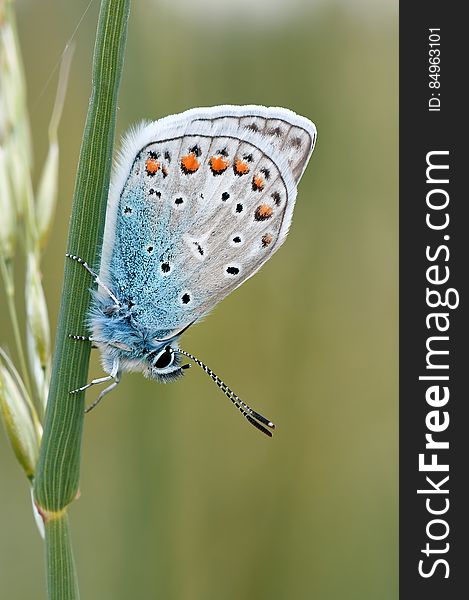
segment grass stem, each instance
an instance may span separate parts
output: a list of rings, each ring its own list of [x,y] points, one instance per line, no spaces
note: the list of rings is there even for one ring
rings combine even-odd
[[[66,514],[67,507],[78,494],[79,484],[82,433],[84,416],[84,393],[70,395],[70,391],[78,388],[86,382],[90,351],[89,345],[75,342],[67,336],[84,332],[86,311],[88,307],[90,281],[87,273],[75,262],[66,260],[64,271],[64,280],[57,329],[44,431],[34,488],[35,502],[46,526],[47,563],[49,599],[74,600],[79,597]],[[74,193],[68,240],[67,251],[84,258],[91,264],[97,264],[99,250],[98,245],[103,233],[112,159],[118,91],[121,77],[130,5],[130,0],[101,0],[99,20],[93,61],[92,90],[81,148]]]

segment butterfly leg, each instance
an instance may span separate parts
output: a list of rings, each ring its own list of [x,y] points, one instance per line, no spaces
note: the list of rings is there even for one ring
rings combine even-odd
[[[104,290],[111,298],[115,302],[116,306],[120,306],[120,302],[107,286],[106,286],[95,272],[89,267],[88,263],[79,257],[75,255],[69,254],[71,253],[66,253],[66,257],[77,262],[82,265],[85,269],[93,278],[94,282]]]
[[[91,336],[85,336],[69,334],[68,337],[73,340],[78,341],[91,342],[91,348],[96,349],[94,348],[98,348],[97,344],[93,342],[95,342],[94,338]]]
[[[117,372],[115,377],[113,383],[111,384],[100,393],[98,397],[93,403],[86,407],[85,412],[86,413],[90,412],[91,410],[97,406],[104,396],[110,392],[119,384],[120,380],[120,374],[121,373]]]
[[[69,392],[71,394],[75,394],[86,390],[94,385],[100,384],[112,380],[116,376],[110,375],[104,377],[93,379],[92,381],[85,385]]]
[[[75,394],[83,391],[95,385],[107,382],[107,381],[116,380],[119,374],[119,361],[115,358],[113,365],[113,367],[109,375],[100,378],[94,379],[92,381],[85,385],[69,392],[71,394]]]
[[[70,340],[71,339],[81,341],[87,341],[92,342],[94,341],[92,337],[93,336],[86,336],[69,334],[68,336]]]

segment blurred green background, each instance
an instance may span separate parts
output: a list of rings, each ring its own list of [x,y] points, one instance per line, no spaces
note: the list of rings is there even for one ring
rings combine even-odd
[[[182,347],[202,358],[246,401],[271,418],[279,428],[271,441],[248,426],[211,381],[195,368],[177,384],[164,386],[127,374],[118,390],[86,419],[80,499],[71,506],[72,531],[83,599],[258,600],[268,599],[389,600],[397,596],[397,2],[363,0],[238,0],[232,4],[216,0],[133,0],[118,122],[118,135],[137,119],[153,119],[191,107],[228,103],[254,103],[285,106],[312,119],[319,129],[318,145],[302,181],[289,240],[271,262],[220,305],[204,323],[186,333]],[[55,92],[56,77],[43,89],[88,2],[24,1],[17,2],[18,26],[26,72],[37,176],[47,150],[47,126]],[[32,519],[28,485],[0,431],[0,597],[16,599],[45,598],[43,547]],[[44,259],[44,284],[55,329],[73,182],[90,87],[90,65],[98,8],[94,1],[75,37],[77,44],[61,129],[61,183],[54,232]],[[14,347],[4,310],[0,316],[0,341]],[[101,373],[97,354],[92,358],[91,375]]]

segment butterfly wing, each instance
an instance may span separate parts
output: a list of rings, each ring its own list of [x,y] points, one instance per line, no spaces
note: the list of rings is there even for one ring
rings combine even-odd
[[[189,111],[144,125],[129,135],[125,143],[119,166],[114,175],[108,204],[100,276],[122,300],[129,303],[138,322],[160,340],[205,315],[223,298],[256,272],[285,239],[291,221],[296,195],[296,187],[314,147],[317,132],[310,121],[285,109],[253,106],[224,106]]]

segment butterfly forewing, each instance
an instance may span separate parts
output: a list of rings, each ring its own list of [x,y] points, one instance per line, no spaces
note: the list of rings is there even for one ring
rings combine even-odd
[[[296,195],[296,184],[312,151],[315,135],[314,127],[307,120],[295,116],[298,122],[288,123],[289,110],[259,108],[257,116],[253,107],[231,107],[227,114],[215,109],[184,114],[143,127],[130,142],[139,147],[132,165],[121,165],[121,186],[114,184],[114,199],[110,198],[107,221],[115,224],[113,238],[106,229],[103,257],[111,288],[133,306],[134,316],[150,335],[163,336],[200,318],[225,296],[256,272],[281,244],[288,230]]]

